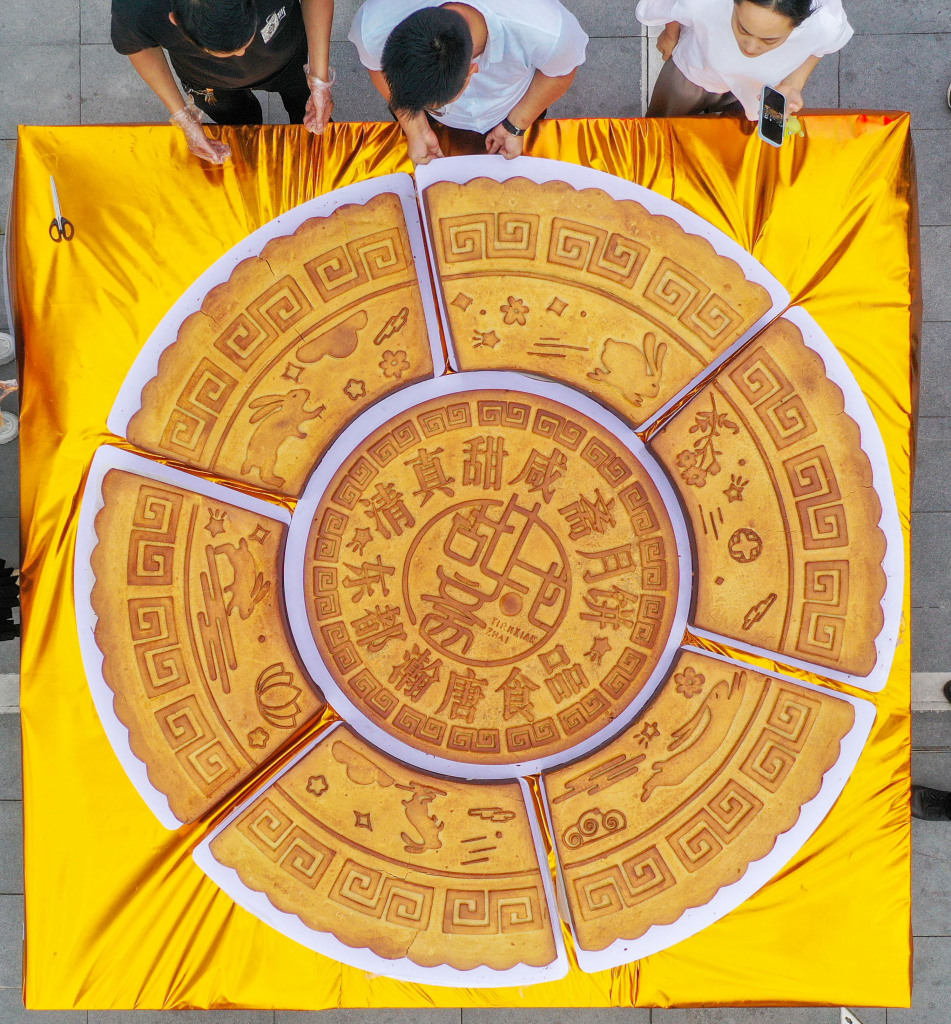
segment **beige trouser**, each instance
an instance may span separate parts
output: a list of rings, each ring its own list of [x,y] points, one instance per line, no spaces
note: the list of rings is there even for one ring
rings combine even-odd
[[[651,95],[646,117],[671,117],[688,116],[702,113],[728,112],[740,111],[739,103],[731,92],[721,93],[711,93],[689,81],[670,59],[665,62],[658,77]]]

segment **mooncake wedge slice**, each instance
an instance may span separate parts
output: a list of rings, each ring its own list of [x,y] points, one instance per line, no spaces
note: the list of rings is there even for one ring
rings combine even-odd
[[[118,449],[105,447],[97,452],[85,491],[76,558],[76,593],[81,645],[93,695],[114,749],[143,798],[168,828],[191,822],[216,806],[323,712],[323,697],[299,662],[286,627],[280,593],[280,560],[288,519],[287,512]]]
[[[527,784],[514,781],[479,784],[441,778],[405,765],[368,744],[346,725],[329,730],[286,771],[235,813],[194,853],[198,863],[233,899],[287,935],[331,957],[370,971],[416,982],[465,986],[529,984],[563,976],[567,968],[545,855]]]

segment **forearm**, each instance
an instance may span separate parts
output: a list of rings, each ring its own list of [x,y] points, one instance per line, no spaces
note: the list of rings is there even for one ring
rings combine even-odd
[[[815,56],[810,56],[806,61],[784,79],[781,84],[801,91],[819,62],[820,58]]]
[[[576,69],[566,75],[557,77],[550,77],[536,70],[528,90],[508,114],[508,118],[517,128],[528,128],[538,117],[545,110],[564,95],[574,80]]]
[[[143,50],[128,56],[137,73],[163,103],[171,114],[178,113],[185,105],[185,101],[174,78],[163,50],[158,47]]]
[[[310,72],[324,81],[329,81],[329,47],[334,8],[334,0],[301,0],[302,10],[308,46]]]

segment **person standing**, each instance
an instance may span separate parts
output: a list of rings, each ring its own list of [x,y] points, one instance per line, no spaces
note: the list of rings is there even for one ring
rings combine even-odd
[[[261,124],[263,111],[252,89],[279,93],[291,123],[303,123],[311,132],[322,133],[331,115],[334,72],[329,66],[329,43],[334,0],[112,0],[111,38],[116,51],[129,57],[133,67],[168,109],[171,122],[183,130],[191,153],[216,165],[229,158],[231,149],[206,135],[201,122],[202,111],[219,125]],[[172,74],[173,67],[186,93],[184,98]]]
[[[635,15],[645,26],[665,25],[656,43],[665,61],[652,93],[647,113],[648,117],[679,116],[726,110],[739,104],[750,121],[759,119],[759,95],[766,84],[785,94],[787,114],[796,114],[803,106],[802,90],[822,56],[840,50],[854,34],[839,0],[639,0]]]
[[[404,130],[410,157],[418,165],[443,155],[429,118],[448,126],[484,134],[486,150],[512,158],[521,154],[527,129],[571,86],[577,68],[583,63],[588,38],[573,15],[557,0],[473,0],[469,3],[438,3],[433,0],[367,0],[356,13],[349,36],[374,83]]]

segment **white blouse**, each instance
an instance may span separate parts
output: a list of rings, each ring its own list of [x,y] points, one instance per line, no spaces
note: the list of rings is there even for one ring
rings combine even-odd
[[[748,118],[755,121],[759,114],[759,95],[764,84],[775,86],[812,56],[818,57],[838,51],[854,34],[839,0],[817,0],[814,12],[779,46],[753,58],[742,54],[732,28],[733,0],[639,0],[636,10],[637,20],[646,25],[661,25],[676,21],[683,26],[679,41],[672,55],[673,62],[689,81],[712,93],[732,92],[741,103]]]

